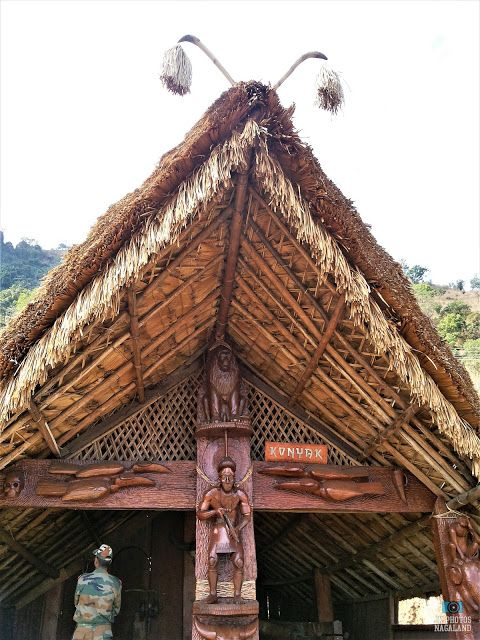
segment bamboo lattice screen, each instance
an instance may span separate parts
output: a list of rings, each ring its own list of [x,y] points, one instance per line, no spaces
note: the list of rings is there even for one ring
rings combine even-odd
[[[155,459],[167,461],[196,460],[196,451],[194,435],[197,407],[197,392],[202,374],[196,374],[185,381],[177,385],[166,394],[119,425],[112,431],[86,446],[72,457],[81,460],[148,460]],[[265,394],[249,384],[249,406],[254,432],[252,440],[252,457],[255,461],[264,459],[265,441],[274,441],[323,444],[327,444],[316,431],[289,414],[279,405]],[[333,464],[352,464],[351,458],[329,444],[328,463]]]

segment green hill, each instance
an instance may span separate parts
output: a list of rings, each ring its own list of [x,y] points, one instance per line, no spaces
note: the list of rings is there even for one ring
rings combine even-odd
[[[4,233],[0,231],[0,327],[4,326],[12,316],[19,311],[27,304],[35,289],[39,286],[41,279],[49,270],[60,262],[67,248],[65,245],[60,245],[57,249],[43,250],[36,241],[31,239],[23,239],[14,247],[11,242],[4,242]]]

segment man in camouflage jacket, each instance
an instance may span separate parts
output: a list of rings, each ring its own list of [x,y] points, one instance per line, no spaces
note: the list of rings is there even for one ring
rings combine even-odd
[[[75,594],[75,601],[76,611],[74,617],[77,626],[72,640],[109,640],[113,639],[111,625],[120,610],[122,581],[114,576],[109,574],[107,569],[112,562],[112,548],[104,544],[93,552],[95,569],[92,573],[83,574],[78,579]]]

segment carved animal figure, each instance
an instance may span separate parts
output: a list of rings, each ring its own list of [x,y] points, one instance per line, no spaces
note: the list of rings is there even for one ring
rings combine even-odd
[[[6,498],[15,498],[20,494],[24,487],[24,474],[20,471],[12,470],[7,473],[3,481],[3,493]]]
[[[222,340],[218,340],[208,352],[206,367],[206,394],[204,398],[204,410],[207,420],[215,421],[229,421],[237,419],[242,416],[245,408],[245,402],[241,395],[239,368],[230,346]]]
[[[201,623],[195,616],[194,621],[195,627],[200,636],[206,640],[246,640],[254,636],[258,629],[256,621],[244,626],[216,625],[214,627]]]
[[[457,589],[457,599],[463,603],[465,615],[478,615],[480,611],[480,566],[479,549],[480,539],[475,532],[466,516],[462,516],[449,528],[449,535],[450,541],[446,547],[450,562],[446,569],[448,579]]]

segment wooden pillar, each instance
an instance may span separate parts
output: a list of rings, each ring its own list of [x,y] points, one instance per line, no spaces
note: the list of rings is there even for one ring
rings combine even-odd
[[[195,558],[187,549],[184,554],[183,589],[183,640],[192,640],[192,606],[195,599]],[[186,512],[184,520],[184,541],[185,545],[195,539],[195,514],[191,512]]]
[[[206,379],[200,387],[199,394],[196,436],[197,442],[197,503],[195,576],[196,582],[196,596],[192,612],[192,640],[206,640],[217,637],[233,640],[240,638],[258,640],[258,605],[255,588],[257,574],[253,520],[251,513],[253,502],[253,469],[250,453],[250,442],[252,431],[250,419],[245,417],[246,403],[246,392],[241,383],[236,362],[232,353],[228,354],[229,346],[221,339],[210,348],[206,368]],[[217,562],[216,569],[218,578],[215,602],[209,602],[209,551],[213,544],[218,544]],[[238,552],[231,552],[235,545],[235,535],[243,552],[243,580],[240,600],[234,598],[235,575],[238,581],[238,568],[232,563]],[[231,459],[236,483],[230,491],[219,483],[220,463],[227,456]],[[227,394],[221,380],[215,380],[215,376],[235,377],[234,368],[237,373],[237,379],[231,395]],[[209,512],[216,511],[220,506],[225,510],[226,518],[216,516],[203,518]],[[231,360],[230,372],[226,373],[225,360],[228,356]],[[235,528],[245,520],[249,522],[239,531]],[[230,550],[221,551],[227,541]]]
[[[319,569],[315,569],[314,576],[317,611],[317,618],[318,622],[333,622],[334,618],[331,591],[330,579],[328,575],[322,574]]]
[[[448,510],[443,499],[439,497],[435,504],[432,522],[433,536],[438,568],[439,580],[445,605],[450,611],[447,615],[448,622],[454,630],[450,632],[449,637],[453,640],[478,640],[480,633],[479,611],[474,608],[480,606],[480,561],[474,547],[479,543],[478,537],[469,527],[469,522],[467,517]],[[455,614],[457,608],[461,609],[461,613]]]
[[[57,636],[57,625],[60,614],[63,594],[63,583],[57,583],[44,597],[44,605],[41,634],[41,640],[56,640]]]

